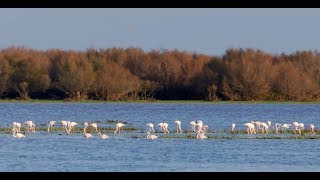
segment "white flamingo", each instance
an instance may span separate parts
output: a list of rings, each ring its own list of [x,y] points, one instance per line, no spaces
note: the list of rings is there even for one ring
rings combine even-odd
[[[182,133],[181,126],[181,121],[177,120],[175,122],[177,130],[177,133]]]
[[[204,133],[208,133],[209,126],[208,125],[204,125],[203,127],[203,131]]]
[[[195,121],[191,121],[190,124],[192,127],[193,132],[197,131],[195,130],[196,122]]]
[[[158,126],[160,126],[160,130],[164,133],[169,133],[168,126],[168,124],[166,123],[159,123]]]
[[[27,122],[23,123],[27,125],[27,131],[29,134],[31,130],[33,133],[32,128],[32,127],[34,123],[30,120],[29,121],[25,121]]]
[[[262,121],[261,126],[263,126],[262,131],[262,133],[266,132],[267,134],[269,130],[269,126],[267,125],[268,124],[263,122]]]
[[[98,127],[97,123],[91,123],[90,126],[94,128],[96,132],[99,132],[97,128]]]
[[[200,132],[202,130],[203,126],[203,122],[200,120],[198,120],[196,126],[199,126],[197,128],[197,132]]]
[[[293,122],[292,125],[294,126],[295,130],[294,132],[296,133],[297,129],[298,131],[299,123],[297,122]]]
[[[67,126],[68,128],[68,122],[63,120],[59,122],[62,124],[62,129],[64,129],[68,135],[69,133]]]
[[[277,123],[275,125],[275,133],[278,134],[279,134],[279,129],[281,128],[281,124]]]
[[[247,134],[252,134],[256,131],[254,130],[255,128],[253,123],[246,123],[243,125],[247,126]]]
[[[291,124],[284,124],[281,126],[284,130],[285,128],[286,133],[289,128],[290,128]]]
[[[147,137],[145,138],[153,140],[154,139],[159,138],[155,135],[152,135],[149,131],[145,134],[147,134]]]
[[[257,121],[255,121],[254,124],[255,125],[257,126],[257,134],[261,128],[261,122]]]
[[[154,132],[155,132],[154,127],[155,126],[151,123],[149,123],[145,124],[149,127],[149,131]]]
[[[67,121],[68,123],[68,131],[70,132],[74,131],[72,132],[75,133],[75,126],[79,124],[77,122],[73,122]]]
[[[13,122],[13,128],[16,129],[16,132],[20,132],[21,127],[21,123],[15,122]]]
[[[158,125],[160,128],[160,132],[161,130],[164,134],[165,133],[163,125],[163,123],[158,123],[157,127]]]
[[[89,123],[85,122],[84,123],[83,136],[86,138],[92,138],[93,137],[92,134],[86,132],[87,126],[88,128],[88,124]]]
[[[233,122],[231,126],[231,131],[234,132],[236,126],[237,125]]]
[[[266,124],[267,122],[268,127],[271,127],[271,123],[272,125],[271,121],[267,121]]]
[[[168,126],[168,124],[167,123],[163,123],[163,127],[165,132],[169,133]]]
[[[299,123],[299,128],[300,130],[304,130],[305,128],[305,127],[303,123]]]
[[[53,130],[53,127],[56,122],[57,121],[49,121],[48,126],[48,130],[47,131],[49,132]]]
[[[109,137],[105,134],[101,134],[101,132],[98,132],[100,139],[108,139]]]
[[[314,128],[316,127],[312,124],[309,125],[310,129],[310,133],[315,134]]]
[[[22,133],[17,132],[15,128],[12,129],[13,133],[13,137],[18,138],[25,138],[25,135],[21,134]]]
[[[208,137],[204,135],[204,131],[202,130],[200,131],[198,131],[197,134],[197,139],[205,139]]]
[[[123,127],[126,125],[122,123],[117,123],[116,125],[116,129],[114,133],[115,134],[116,134],[118,130],[119,135],[121,132],[120,130],[122,129],[123,131]]]

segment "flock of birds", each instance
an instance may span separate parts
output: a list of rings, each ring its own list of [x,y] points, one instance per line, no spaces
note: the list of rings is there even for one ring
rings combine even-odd
[[[300,135],[302,130],[305,130],[305,126],[303,123],[295,122],[291,123],[293,124],[286,124],[288,123],[282,124],[277,123],[273,126],[271,126],[271,125],[271,121],[263,122],[255,121],[253,121],[246,123],[243,125],[247,126],[247,133],[250,134],[257,134],[260,129],[261,133],[268,133],[270,128],[271,127],[274,129],[276,134],[279,134],[281,130],[284,130],[285,132],[291,127],[293,127],[294,131],[294,133],[297,133],[297,130]],[[309,124],[309,130],[311,134],[315,134],[315,127],[313,124]],[[232,127],[232,131],[234,131],[235,125],[233,122]]]
[[[66,131],[66,134],[75,133],[75,126],[79,124],[77,122],[65,121],[64,120],[59,122],[61,123],[63,129]],[[18,122],[13,122],[13,127],[12,131],[13,133],[13,137],[19,138],[23,138],[26,136],[20,132],[22,124]],[[26,126],[27,133],[35,133],[35,124],[31,121],[27,121],[24,123],[27,127]],[[97,123],[91,123],[90,125],[99,135],[100,139],[106,139],[109,137],[105,134],[102,134],[99,130],[98,132],[98,127]],[[88,128],[89,124],[88,122],[84,122],[84,127],[82,130],[83,136],[86,138],[91,138],[94,136],[91,134],[86,132],[87,128]],[[49,132],[53,131],[53,128],[56,123],[57,125],[57,122],[55,121],[49,121],[47,131]],[[116,129],[114,133],[115,135],[118,131],[119,134],[122,128],[123,131],[123,126],[126,126],[122,123],[117,123],[116,125]]]
[[[279,134],[281,130],[287,131],[290,127],[293,127],[295,133],[297,132],[301,135],[301,131],[305,129],[304,123],[294,122],[291,124],[282,124],[277,123],[273,126],[271,126],[271,121],[264,122],[254,121],[250,121],[252,122],[245,123],[247,134],[255,134],[259,133],[259,131],[263,134],[270,132],[270,128],[273,128],[276,134]],[[196,139],[204,139],[209,138],[205,134],[210,126],[202,124],[204,123],[200,120],[196,122],[191,120],[190,124],[193,132],[197,134]],[[98,127],[97,123],[92,123],[84,122],[84,127],[82,130],[83,137],[92,139],[93,135],[87,132],[87,128],[90,126],[99,136],[100,139],[108,139],[109,136],[98,131]],[[75,133],[75,127],[79,123],[68,121],[59,121],[66,133],[66,134]],[[18,138],[25,138],[25,135],[20,132],[22,124],[18,122],[13,122],[13,127],[12,131],[13,133],[13,137]],[[146,124],[149,128],[146,134],[147,134],[146,138],[153,140],[159,137],[151,133],[155,133],[154,126],[151,122]],[[35,133],[35,124],[31,121],[27,121],[23,123],[27,126],[26,127],[27,133]],[[170,133],[168,129],[168,123],[160,123],[156,126],[159,126],[162,133]],[[113,134],[119,134],[123,131],[124,123],[118,122],[120,123],[116,123],[116,129]],[[176,129],[176,133],[182,133],[181,125],[181,121],[177,120],[175,121]],[[53,131],[53,127],[58,123],[55,121],[50,121],[48,124],[48,128],[47,130],[49,133]],[[315,127],[313,124],[309,124],[309,130],[311,134],[315,134]],[[231,132],[235,132],[236,123],[235,125],[234,121],[231,125]]]

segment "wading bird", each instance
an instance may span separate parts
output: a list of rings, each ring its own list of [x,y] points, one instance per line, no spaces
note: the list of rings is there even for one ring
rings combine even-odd
[[[247,134],[253,134],[255,132],[255,128],[253,123],[246,123],[243,125],[247,126]]]
[[[53,130],[53,127],[56,122],[57,121],[49,121],[48,126],[48,130],[47,131],[49,132]]]
[[[177,132],[178,133],[182,133],[181,126],[181,121],[177,120],[175,121]]]
[[[203,122],[200,120],[198,120],[196,125],[197,127],[197,132],[200,132],[202,130],[203,126]]]
[[[233,122],[231,126],[231,131],[234,132],[236,126],[237,125]]]
[[[204,131],[202,130],[200,131],[198,131],[197,134],[197,139],[205,139],[208,137],[204,135]]]
[[[93,137],[92,134],[86,132],[87,126],[88,128],[88,124],[89,123],[85,122],[84,123],[83,136],[86,138],[92,138]]]
[[[119,135],[121,132],[120,130],[122,129],[123,131],[123,127],[126,125],[122,123],[117,123],[116,125],[116,129],[114,133],[115,134],[116,134],[118,130]]]
[[[15,122],[13,122],[13,128],[16,129],[16,132],[20,132],[21,127],[21,123]]]
[[[96,132],[99,132],[97,128],[98,125],[95,123],[91,123],[90,126],[95,129]]]
[[[197,131],[195,130],[196,122],[195,121],[191,121],[190,124],[192,127],[193,132]]]
[[[208,133],[209,126],[208,125],[204,125],[203,127],[203,131],[204,133]]]
[[[164,131],[168,133],[169,133],[168,126],[168,124],[167,123],[163,123]]]
[[[12,130],[13,132],[13,137],[18,138],[25,138],[25,135],[22,134],[16,131],[17,130],[13,128]]]
[[[275,125],[275,133],[278,134],[279,134],[279,129],[281,128],[281,124],[277,123]]]
[[[62,124],[62,130],[65,130],[67,134],[69,134],[68,130],[67,126],[68,128],[68,122],[63,120],[59,122]]]
[[[69,122],[68,125],[68,131],[70,132],[74,131],[72,132],[75,133],[75,126],[79,124],[76,122],[74,122],[66,121]]]
[[[147,134],[147,137],[145,138],[153,140],[154,139],[159,138],[155,135],[152,135],[149,131],[145,134]]]
[[[310,129],[310,133],[315,134],[314,128],[316,127],[312,124],[309,125]]]
[[[100,139],[105,139],[110,138],[105,134],[101,134],[101,132],[98,132]]]
[[[30,119],[29,121],[25,121],[27,122],[23,123],[27,125],[27,132],[30,133],[30,131],[34,133],[35,132],[34,128],[35,130],[35,125],[34,124]]]
[[[148,123],[146,124],[149,128],[149,131],[154,132],[155,132],[154,127],[153,129],[154,125],[152,123]]]

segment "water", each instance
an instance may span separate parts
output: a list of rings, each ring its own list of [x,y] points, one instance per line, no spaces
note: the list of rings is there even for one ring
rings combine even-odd
[[[174,120],[179,119],[182,123],[182,129],[190,130],[189,121],[200,119],[213,130],[226,130],[230,128],[233,121],[237,124],[236,129],[246,129],[242,124],[252,120],[266,121],[270,120],[274,123],[291,123],[295,121],[304,122],[307,128],[309,123],[313,123],[317,129],[320,125],[318,118],[320,105],[314,104],[201,104],[129,103],[0,103],[0,127],[10,127],[13,121],[23,122],[30,119],[36,123],[37,127],[46,124],[51,120],[66,120],[77,121],[81,127],[84,121],[99,121],[98,125],[114,127],[114,124],[106,124],[106,120],[119,120],[127,122],[127,126],[141,128],[140,131],[116,135],[108,132],[109,139],[101,141],[95,133],[93,139],[84,139],[81,134],[61,135],[57,133],[51,134],[39,131],[34,134],[27,134],[25,139],[14,139],[11,134],[0,134],[0,171],[11,172],[21,171],[26,172],[142,172],[155,171],[159,172],[168,171],[191,172],[222,172],[227,171],[240,172],[265,171],[270,172],[320,171],[320,139],[209,139],[203,140],[180,138],[161,138],[162,134],[157,134],[160,138],[153,140],[148,140],[144,138],[132,138],[132,133],[136,133],[140,137],[144,136],[147,129],[146,123],[150,122],[156,125],[160,122],[168,122],[170,132],[174,131]]]

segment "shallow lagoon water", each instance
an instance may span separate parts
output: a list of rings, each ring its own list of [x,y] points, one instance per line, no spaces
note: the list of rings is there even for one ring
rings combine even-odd
[[[160,138],[152,141],[144,138],[132,138],[134,133],[139,137],[144,137],[147,130],[146,123],[151,122],[156,124],[163,121],[168,123],[172,135],[174,135],[174,120],[180,119],[183,130],[190,130],[189,121],[201,119],[204,123],[209,125],[210,130],[228,130],[233,120],[237,124],[236,129],[246,129],[242,124],[251,120],[265,121],[270,120],[274,123],[290,123],[294,121],[304,122],[306,126],[310,123],[315,124],[316,128],[320,126],[319,119],[319,104],[230,104],[190,103],[186,104],[172,103],[168,104],[164,103],[0,103],[0,127],[9,127],[13,121],[23,122],[30,119],[39,126],[51,120],[65,120],[78,121],[81,127],[84,121],[99,121],[101,126],[114,126],[114,124],[102,124],[108,120],[119,120],[127,122],[129,126],[141,128],[136,132],[126,132],[120,135],[108,133],[109,139],[101,141],[95,133],[93,139],[84,139],[81,134],[73,134],[69,135],[56,133],[50,134],[38,131],[34,134],[27,134],[25,139],[14,139],[11,134],[0,134],[0,155],[1,159],[0,171],[5,172],[120,172],[161,172],[165,171],[184,172],[223,172],[227,171],[238,172],[275,172],[320,171],[320,139],[255,139],[253,135],[240,135],[248,138],[242,139],[210,139],[202,140],[182,138],[161,138],[164,134],[157,133]]]

